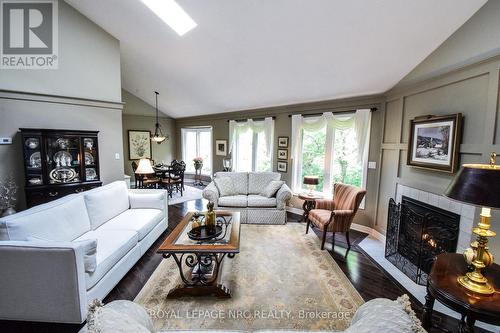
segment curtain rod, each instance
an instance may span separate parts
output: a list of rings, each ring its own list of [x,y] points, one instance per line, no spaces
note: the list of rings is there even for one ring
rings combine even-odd
[[[314,117],[323,115],[323,113],[313,113],[309,114],[303,114],[303,117],[307,118],[308,117]],[[350,113],[358,111],[356,110],[347,110],[343,111],[333,112],[335,114]],[[376,108],[370,108],[370,111],[373,112],[379,110]],[[292,114],[289,114],[288,117],[291,118],[292,116]]]
[[[244,122],[248,120],[249,119],[230,119],[232,120],[227,120],[228,123],[229,121],[233,120],[237,122]],[[257,118],[249,118],[252,119],[254,121],[264,121],[266,117],[261,117]],[[277,118],[274,116],[271,118],[274,120]]]

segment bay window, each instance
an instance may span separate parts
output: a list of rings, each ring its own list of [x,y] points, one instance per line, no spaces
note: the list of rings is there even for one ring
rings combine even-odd
[[[366,175],[368,159],[368,146],[371,114],[369,110],[359,110],[355,113],[338,115],[329,112],[317,117],[305,117],[298,115],[292,115],[292,189],[296,193],[308,190],[303,183],[304,176],[319,176],[319,183],[314,190],[330,198],[333,191],[333,184],[339,182],[359,187],[366,188]]]
[[[181,140],[182,158],[186,165],[186,173],[195,173],[195,170],[193,160],[196,157],[201,157],[203,160],[203,165],[201,173],[205,175],[212,175],[212,127],[198,127],[196,128],[181,128]]]
[[[272,171],[272,158],[274,134],[274,120],[270,117],[260,121],[255,121],[251,119],[243,122],[238,122],[231,120],[229,124],[229,150],[231,154],[233,162],[233,170],[239,172],[262,171]]]

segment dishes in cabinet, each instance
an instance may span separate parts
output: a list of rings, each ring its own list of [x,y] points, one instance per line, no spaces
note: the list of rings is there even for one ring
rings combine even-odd
[[[84,137],[83,142],[85,148],[90,150],[92,149],[94,144],[93,139],[89,138],[85,138]]]
[[[39,144],[39,139],[37,138],[27,138],[25,142],[25,146],[29,148],[30,149],[34,149],[38,148]]]
[[[41,156],[40,152],[36,152],[32,154],[31,154],[29,159],[30,163],[30,167],[35,168],[40,168],[41,166]]]
[[[32,178],[28,180],[29,184],[33,185],[37,185],[42,184],[42,179],[40,178]]]
[[[77,174],[75,170],[71,168],[63,167],[59,167],[50,171],[49,176],[52,182],[59,183],[64,183],[74,181],[77,176]]]
[[[69,148],[70,144],[69,139],[65,138],[60,138],[56,140],[56,145],[61,149],[65,149]]]
[[[69,152],[65,151],[59,151],[54,154],[54,162],[56,163],[56,167],[60,167],[71,166],[72,159],[72,155]]]
[[[92,180],[96,180],[97,178],[97,174],[95,169],[93,168],[87,168],[86,171],[86,179],[87,181]]]
[[[92,154],[88,152],[85,152],[85,165],[93,165],[94,163],[94,158]]]

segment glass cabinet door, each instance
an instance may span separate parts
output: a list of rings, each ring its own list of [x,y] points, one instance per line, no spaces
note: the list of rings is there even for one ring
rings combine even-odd
[[[40,136],[25,136],[24,139],[24,154],[26,161],[25,160],[26,172],[26,176],[27,185],[39,185],[43,184],[42,162],[41,149],[41,143],[42,141]]]
[[[55,184],[79,182],[81,181],[81,161],[82,159],[80,147],[80,137],[64,136],[59,137],[48,137],[46,141],[47,162],[47,170],[50,184]]]
[[[97,138],[93,137],[84,137],[83,140],[84,162],[84,171],[85,181],[90,181],[99,180],[99,170],[97,160],[98,162]]]

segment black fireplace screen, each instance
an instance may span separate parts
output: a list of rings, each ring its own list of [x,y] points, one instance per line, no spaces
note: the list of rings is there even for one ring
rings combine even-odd
[[[391,197],[389,204],[386,239],[385,257],[412,280],[421,285],[427,285],[427,275],[430,271],[435,257],[442,252],[456,252],[459,230],[460,216],[451,212],[438,208],[408,197],[403,196],[399,205]]]

